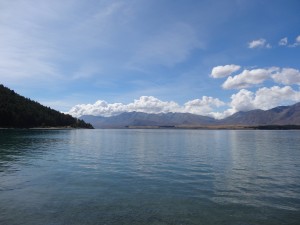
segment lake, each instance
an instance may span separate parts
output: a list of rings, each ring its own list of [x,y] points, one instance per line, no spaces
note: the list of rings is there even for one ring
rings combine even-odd
[[[196,224],[257,225],[300,224],[300,131],[227,130],[181,130],[121,129],[119,130],[0,130],[0,225],[50,225],[145,224]]]

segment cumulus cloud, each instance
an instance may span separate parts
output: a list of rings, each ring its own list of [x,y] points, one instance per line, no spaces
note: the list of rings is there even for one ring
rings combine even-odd
[[[231,112],[244,111],[248,111],[254,109],[261,109],[265,110],[270,109],[279,105],[283,105],[287,103],[294,103],[300,101],[300,92],[294,90],[289,86],[280,87],[278,86],[274,86],[270,88],[265,87],[258,89],[255,93],[245,89],[240,90],[238,93],[232,95],[230,104],[231,108]]]
[[[125,106],[127,112],[128,111],[135,111],[153,113],[163,113],[172,112],[172,110],[176,110],[179,106],[178,104],[172,101],[162,101],[152,96],[141,96],[138,100],[134,100],[134,102],[129,104]]]
[[[278,86],[274,86],[270,88],[265,87],[260,89],[256,92],[256,96],[254,100],[254,104],[257,108],[264,109],[264,110],[272,108],[282,104],[286,104],[286,102],[296,102],[300,101],[300,92],[294,90],[289,86],[280,87]]]
[[[300,85],[300,71],[292,68],[283,68],[282,70],[277,72],[276,74],[272,75],[272,79],[273,78],[275,82],[280,83],[285,85],[289,85],[296,84]]]
[[[119,113],[121,113],[125,111],[124,105],[121,103],[116,103],[110,104],[105,101],[101,100],[99,100],[94,103],[95,104],[80,104],[73,107],[67,113],[73,116],[78,117],[82,116],[83,115],[93,115],[110,116],[115,115]]]
[[[238,65],[230,64],[232,65],[217,66],[213,68],[211,73],[211,77],[215,78],[219,78],[226,77],[239,70],[241,67]]]
[[[183,109],[180,110],[183,112],[185,112],[194,114],[210,116],[215,117],[215,115],[213,112],[214,108],[216,107],[220,107],[224,105],[225,105],[225,103],[216,98],[205,96],[203,96],[202,99],[197,99],[189,101],[185,103]]]
[[[216,98],[204,96],[203,95],[202,99],[197,99],[186,102],[182,107],[177,103],[173,101],[162,101],[152,96],[141,96],[140,98],[135,100],[131,103],[127,104],[119,103],[108,103],[105,101],[100,100],[95,102],[94,104],[85,104],[77,105],[71,108],[67,113],[73,116],[78,117],[85,115],[106,116],[110,116],[117,115],[124,112],[133,112],[133,111],[149,113],[160,113],[177,112],[198,114],[199,115],[214,116],[213,112],[217,106],[218,107],[225,105],[225,103]]]
[[[226,81],[221,86],[225,89],[240,89],[250,87],[250,86],[260,84],[270,77],[271,75],[277,71],[278,71],[278,68],[274,67],[266,69],[262,69],[244,70],[239,74],[235,76],[229,76]]]
[[[300,85],[300,71],[296,69],[292,68],[285,68],[272,67],[268,68],[261,68],[250,70],[245,69],[241,73],[234,76],[229,76],[226,80],[222,85],[223,89],[239,89],[246,88],[263,83],[265,80],[269,79],[273,79],[273,81],[279,84],[289,85],[293,85],[295,84]]]
[[[249,90],[243,89],[237,93],[232,95],[231,97],[231,101],[230,105],[232,108],[234,112],[241,111],[248,111],[254,109],[253,100],[255,96],[255,94]]]
[[[283,38],[277,43],[281,46],[286,46],[288,43],[288,38],[286,37],[284,38]]]
[[[261,38],[261,39],[254,40],[248,43],[248,48],[252,48],[250,49],[257,48],[271,48],[271,45],[268,43],[267,43],[266,39]]]

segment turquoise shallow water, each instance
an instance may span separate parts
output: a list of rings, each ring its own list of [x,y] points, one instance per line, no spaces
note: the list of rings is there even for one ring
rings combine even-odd
[[[52,225],[139,224],[229,224],[236,225],[273,224],[299,224],[300,218],[300,131],[241,131],[211,130],[0,130],[0,225]]]

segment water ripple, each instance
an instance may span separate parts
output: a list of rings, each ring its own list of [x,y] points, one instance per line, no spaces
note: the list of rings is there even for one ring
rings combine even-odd
[[[23,224],[27,225],[44,224],[180,224],[296,224],[300,221],[300,131],[289,132],[259,131],[212,131],[190,130],[90,130],[48,131],[24,131],[0,131],[0,224]]]

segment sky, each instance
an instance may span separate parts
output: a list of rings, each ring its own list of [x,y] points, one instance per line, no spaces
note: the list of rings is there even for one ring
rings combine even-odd
[[[117,115],[123,112],[138,111],[151,113],[186,112],[218,118],[223,118],[236,112],[257,109],[265,110],[281,105],[289,105],[300,101],[300,0],[221,0],[87,0],[0,0],[0,83],[22,95],[58,110],[79,117],[85,114],[107,116]]]

